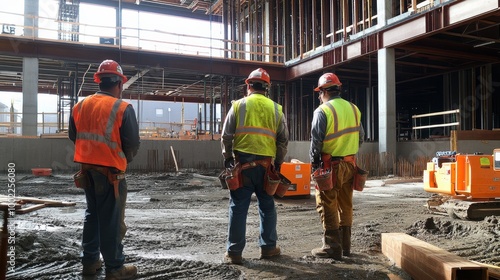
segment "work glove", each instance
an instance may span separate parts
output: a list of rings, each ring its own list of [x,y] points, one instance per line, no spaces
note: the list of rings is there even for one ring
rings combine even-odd
[[[225,168],[230,169],[234,167],[235,166],[234,159],[233,157],[229,157],[224,160],[224,164]]]

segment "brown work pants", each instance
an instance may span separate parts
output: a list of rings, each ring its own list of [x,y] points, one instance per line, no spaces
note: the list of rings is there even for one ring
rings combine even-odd
[[[320,216],[324,231],[325,230],[338,230],[340,226],[352,226],[353,206],[352,200],[353,194],[352,184],[355,173],[355,168],[352,163],[341,160],[339,164],[334,164],[332,178],[334,181],[333,189],[326,191],[319,191],[317,188],[315,193],[316,201],[316,209]],[[337,179],[333,179],[335,175]]]

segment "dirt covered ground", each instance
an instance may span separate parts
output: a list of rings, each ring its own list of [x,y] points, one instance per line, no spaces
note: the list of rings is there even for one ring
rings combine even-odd
[[[424,192],[421,182],[404,182],[396,180],[369,180],[364,191],[354,194],[355,214],[352,235],[352,255],[340,261],[312,258],[310,250],[321,245],[322,229],[315,208],[314,195],[299,198],[289,197],[276,200],[278,216],[278,244],[282,250],[282,256],[274,260],[259,260],[258,236],[259,224],[256,199],[251,205],[247,223],[247,245],[243,254],[244,262],[241,266],[223,264],[227,232],[228,208],[228,191],[220,187],[216,177],[217,171],[188,171],[177,173],[129,174],[127,178],[129,190],[126,218],[128,229],[124,242],[127,263],[138,266],[138,279],[368,279],[372,280],[393,279],[411,279],[406,273],[391,263],[381,252],[381,232],[403,232],[468,259],[492,265],[500,265],[500,225],[496,216],[488,217],[483,221],[464,221],[430,213],[424,205],[430,194]],[[16,174],[16,195],[76,202],[76,206],[44,208],[27,214],[17,214],[9,221],[16,226],[15,236],[16,254],[14,272],[7,273],[8,279],[82,279],[79,258],[85,199],[82,191],[74,187],[71,175],[54,172],[53,176],[39,177],[28,174]],[[97,276],[83,279],[104,279],[105,272],[101,271]],[[0,179],[1,186],[7,186],[6,175]]]

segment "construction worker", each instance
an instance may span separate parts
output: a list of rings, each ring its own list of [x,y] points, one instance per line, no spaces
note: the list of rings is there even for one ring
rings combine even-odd
[[[353,190],[352,186],[356,170],[354,157],[363,141],[364,131],[360,122],[361,114],[356,105],[340,97],[342,84],[337,76],[332,73],[325,73],[319,78],[318,85],[314,90],[319,93],[320,105],[314,112],[311,131],[310,157],[313,175],[318,168],[331,168],[332,189],[321,191],[316,185],[316,208],[320,216],[324,232],[323,241],[323,246],[312,250],[312,254],[317,257],[324,258],[342,259],[342,255],[346,256],[350,255],[350,240],[353,210],[352,202]]]
[[[133,106],[120,99],[124,84],[127,80],[119,64],[112,60],[103,60],[94,76],[94,81],[99,84],[99,91],[77,103],[73,108],[69,126],[69,137],[75,144],[74,161],[81,164],[81,171],[88,176],[87,183],[84,187],[87,204],[84,222],[82,244],[83,250],[82,255],[83,275],[92,275],[101,269],[102,263],[100,259],[102,253],[106,269],[106,279],[134,279],[137,273],[137,268],[132,265],[124,265],[125,259],[122,242],[126,231],[126,226],[124,220],[127,186],[124,176],[128,163],[132,161],[138,150],[140,144],[138,124]]]
[[[258,68],[250,73],[246,81],[246,95],[241,99],[234,101],[224,121],[221,139],[222,154],[224,158],[224,164],[226,168],[233,168],[237,164],[243,166],[241,173],[242,183],[236,190],[230,190],[228,236],[225,258],[225,262],[235,264],[242,264],[242,253],[246,243],[246,221],[252,194],[257,196],[260,220],[260,234],[259,238],[260,258],[264,259],[279,256],[281,251],[277,244],[277,233],[276,229],[277,215],[273,196],[267,193],[265,188],[268,172],[279,169],[287,153],[288,137],[288,129],[281,106],[265,96],[271,84],[269,75],[263,68]]]

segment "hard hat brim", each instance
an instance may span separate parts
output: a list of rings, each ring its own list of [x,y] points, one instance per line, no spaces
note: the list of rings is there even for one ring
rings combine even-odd
[[[100,71],[102,72],[95,73],[94,76],[94,82],[99,83],[100,83],[101,79],[101,77],[106,77],[117,76],[121,78],[122,82],[122,83],[126,83],[128,80],[129,79],[125,76],[119,73],[111,71]]]

